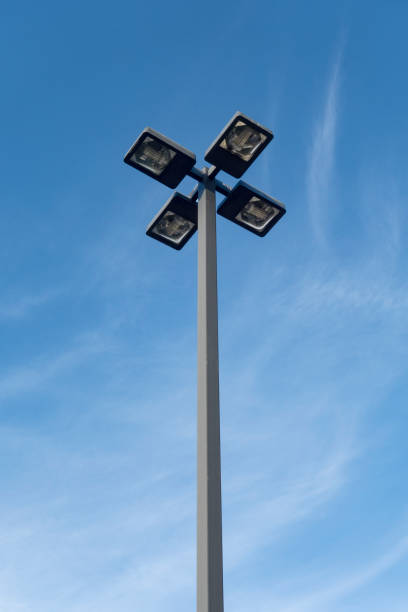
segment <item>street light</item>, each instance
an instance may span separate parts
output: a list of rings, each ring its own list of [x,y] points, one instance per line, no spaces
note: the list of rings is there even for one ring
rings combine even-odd
[[[188,150],[154,130],[148,127],[146,127],[125,156],[124,162],[141,171],[171,188],[175,188],[194,166],[196,161],[195,155]]]
[[[259,236],[264,236],[286,212],[283,204],[240,180],[233,189],[216,179],[217,172],[224,170],[236,178],[240,177],[273,138],[272,132],[240,113],[236,113],[205,154],[205,160],[213,164],[210,168],[199,169],[195,167],[195,155],[152,129],[146,128],[126,155],[123,161],[174,189],[187,174],[196,179],[199,184],[188,197],[176,191],[148,226],[146,234],[179,251],[198,228],[198,291],[197,336],[198,352],[197,377],[197,612],[223,612],[223,578],[219,394],[218,320],[216,234],[216,191],[226,196],[218,209],[218,213]]]
[[[205,155],[205,160],[220,169],[230,174],[236,178],[240,178],[242,175],[269,143],[273,139],[273,135],[271,131],[239,112],[237,112],[208,149]]]
[[[197,206],[187,197],[177,192],[175,192],[151,222],[146,230],[146,234],[178,250],[180,250],[195,232],[197,229]]]
[[[286,210],[283,204],[277,200],[250,186],[242,181],[239,181],[232,191],[223,201],[218,208],[217,213],[260,236],[264,236],[278,221],[285,214]]]

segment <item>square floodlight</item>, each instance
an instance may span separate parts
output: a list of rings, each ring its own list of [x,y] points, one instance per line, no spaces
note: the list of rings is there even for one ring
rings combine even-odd
[[[151,222],[146,230],[146,234],[175,249],[180,250],[197,230],[197,205],[188,198],[180,193],[175,192]]]
[[[284,204],[240,180],[232,191],[223,201],[220,205],[217,211],[220,215],[238,224],[261,237],[265,235],[279,220],[284,215],[286,211]]]
[[[193,153],[152,129],[147,126],[124,157],[124,162],[152,177],[171,188],[175,188],[194,166],[196,162],[196,158]]]
[[[247,169],[264,149],[273,138],[273,133],[269,130],[241,113],[237,112],[209,148],[205,155],[205,160],[220,169],[228,173],[236,178],[240,178]]]

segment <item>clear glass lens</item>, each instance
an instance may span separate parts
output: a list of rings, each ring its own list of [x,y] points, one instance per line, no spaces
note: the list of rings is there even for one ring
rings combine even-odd
[[[153,232],[175,242],[179,243],[194,226],[192,222],[170,211],[167,211],[160,220],[153,228]]]
[[[225,139],[221,142],[220,146],[245,161],[249,161],[259,146],[266,140],[266,136],[245,123],[241,121],[237,121],[229,130],[226,135]]]
[[[239,221],[251,226],[260,231],[262,231],[266,226],[279,212],[274,206],[257,197],[253,196],[235,217]]]
[[[176,155],[176,152],[169,148],[161,142],[150,137],[146,136],[131,157],[133,161],[148,169],[155,174],[160,175],[166,168]]]

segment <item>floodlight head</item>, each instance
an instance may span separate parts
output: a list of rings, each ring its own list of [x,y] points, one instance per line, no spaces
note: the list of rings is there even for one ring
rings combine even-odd
[[[266,235],[269,231],[280,219],[285,214],[286,210],[284,204],[240,180],[235,187],[220,205],[217,211],[219,214],[245,228],[261,237]]]
[[[148,175],[171,188],[175,188],[194,166],[196,161],[196,157],[193,153],[152,129],[148,127],[143,130],[139,137],[132,146],[124,158],[124,162]]]
[[[240,178],[247,169],[264,149],[273,138],[272,132],[241,113],[237,112],[209,148],[205,155],[205,160],[220,169],[230,174],[236,178]]]
[[[146,230],[146,234],[175,249],[180,250],[197,230],[197,205],[188,198],[180,193],[175,192],[151,222]]]

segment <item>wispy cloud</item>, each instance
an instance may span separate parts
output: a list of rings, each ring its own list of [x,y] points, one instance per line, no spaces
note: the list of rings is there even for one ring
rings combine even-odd
[[[329,205],[333,203],[334,195],[332,183],[335,159],[335,148],[338,117],[338,103],[341,67],[343,51],[343,43],[341,42],[337,51],[331,71],[323,110],[314,128],[313,141],[309,155],[307,176],[306,178],[310,216],[313,230],[316,238],[321,246],[326,246],[326,227]]]
[[[53,354],[43,354],[30,364],[23,364],[2,374],[0,378],[0,399],[3,400],[11,397],[16,396],[41,388],[44,384],[52,381],[60,374],[79,367],[87,359],[93,354],[103,352],[107,350],[107,339],[102,337],[101,333],[97,332],[80,336],[71,346],[61,349]]]
[[[330,569],[326,569],[320,573],[313,574],[306,569],[298,580],[293,576],[285,581],[280,581],[276,578],[268,588],[255,589],[249,597],[252,605],[262,612],[268,612],[275,609],[281,612],[325,612],[329,609],[337,612],[345,609],[344,604],[345,598],[365,587],[388,571],[408,556],[408,538],[406,534],[398,539],[387,549],[378,552],[377,558],[369,561],[362,561],[359,565],[348,560],[347,567],[339,567],[338,563]],[[238,587],[231,595],[230,604],[233,609],[240,612],[248,609],[249,600],[246,592]],[[373,600],[369,608],[379,612],[384,609],[380,602],[378,608]],[[392,609],[405,609],[404,607],[398,608],[397,601],[395,608],[393,599]]]
[[[326,450],[321,443],[313,449],[309,444],[305,444],[305,455],[302,466],[298,465],[297,453],[292,451],[292,457],[286,456],[285,468],[288,473],[281,479],[266,468],[261,480],[249,472],[227,484],[225,488],[225,496],[229,503],[226,512],[227,519],[225,555],[227,571],[232,571],[243,564],[247,566],[254,554],[260,554],[262,550],[269,548],[272,542],[285,537],[288,528],[301,521],[309,519],[325,505],[329,503],[347,482],[348,471],[356,453],[353,440],[344,435],[337,442],[337,448]],[[274,455],[279,455],[282,449],[279,444],[269,444],[268,449],[273,448]],[[293,446],[290,431],[284,433],[286,446]],[[260,454],[266,459],[266,449],[261,449]],[[307,429],[302,431],[307,437]]]
[[[360,569],[355,571],[330,587],[312,596],[310,601],[306,602],[306,608],[315,608],[315,605],[327,604],[331,601],[335,601],[340,599],[346,595],[364,586],[388,570],[408,555],[408,536],[405,535],[390,548],[383,553],[376,559]]]
[[[10,298],[6,299],[3,296],[3,300],[0,306],[0,320],[18,320],[27,316],[36,309],[46,304],[60,295],[61,291],[57,289],[54,289],[37,294],[27,295],[13,299]]]

